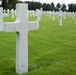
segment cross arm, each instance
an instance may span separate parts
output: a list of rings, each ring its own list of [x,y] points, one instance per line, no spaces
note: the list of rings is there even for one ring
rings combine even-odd
[[[4,32],[15,32],[16,31],[17,23],[18,22],[4,22],[3,24],[3,28]]]
[[[28,22],[28,30],[37,30],[39,27],[39,22],[37,21],[31,21],[33,22]]]

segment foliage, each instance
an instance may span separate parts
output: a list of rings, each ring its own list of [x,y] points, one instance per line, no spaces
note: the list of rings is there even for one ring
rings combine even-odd
[[[59,2],[56,6],[57,10],[59,11],[61,8],[61,6]]]
[[[55,8],[55,6],[53,2],[52,1],[51,6],[52,10],[51,8],[52,12]]]
[[[68,11],[71,12],[76,12],[76,4],[71,4],[73,3],[69,4],[68,5],[68,9],[69,7]]]
[[[2,0],[2,7],[5,9],[11,9],[9,8],[13,9],[11,8],[15,9],[16,7],[17,0]]]
[[[45,9],[43,10],[47,11],[45,10],[49,11],[51,9],[51,5],[50,4],[46,4]]]
[[[7,8],[7,0],[2,0],[2,6],[3,8]]]
[[[61,10],[64,11],[66,11],[66,5],[64,4],[62,4]]]
[[[48,4],[44,3],[43,3],[42,7],[45,12],[46,9],[46,5]]]
[[[13,8],[12,4],[8,4],[7,7],[8,8],[11,10]]]
[[[27,3],[28,4],[28,8],[29,10],[33,10],[40,9],[42,6],[43,5],[39,2],[27,1],[23,3]]]
[[[21,1],[17,1],[17,3],[24,3]]]
[[[54,11],[52,10],[57,11],[62,10],[63,11],[67,11],[67,9],[65,8],[67,8],[66,4],[63,4],[57,3],[56,8],[53,2],[49,4],[50,3],[46,4],[48,3],[43,3],[43,4],[39,2],[27,1],[21,2],[23,1],[13,0],[2,0],[2,5],[4,9],[13,9],[11,8],[15,9],[16,7],[16,3],[27,3],[28,5],[28,9],[30,10],[34,10],[38,9],[43,8],[43,11]],[[76,4],[70,3],[72,4],[68,4],[68,11],[71,12],[76,12]],[[0,4],[0,6],[1,6],[1,5]]]
[[[44,11],[52,11],[56,8],[55,7],[53,2],[50,4],[43,3],[42,7]]]

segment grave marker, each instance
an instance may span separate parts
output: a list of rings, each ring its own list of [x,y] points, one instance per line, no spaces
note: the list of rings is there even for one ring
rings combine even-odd
[[[62,26],[62,11],[60,11],[59,16],[59,20],[60,18],[59,22],[59,26]]]
[[[26,73],[24,72],[28,72],[28,31],[31,30],[37,30],[39,27],[39,22],[38,21],[28,22],[28,5],[26,4],[16,4],[17,11],[17,15],[16,13],[17,17],[16,22],[9,23],[5,22],[7,23],[4,23],[4,32],[16,32],[17,33],[16,40],[16,73],[21,74]]]
[[[9,15],[7,13],[3,13],[3,17],[8,17]]]
[[[10,12],[10,11],[8,8],[7,10],[8,16]]]
[[[35,11],[34,10],[30,10],[29,12],[30,16],[35,16]]]
[[[53,10],[52,15],[52,19],[54,22],[54,14],[55,14]]]
[[[72,18],[74,21],[74,14],[76,13],[72,12]]]
[[[11,9],[11,14],[13,19],[15,15],[14,10],[15,9]]]
[[[38,9],[36,9],[36,21],[40,21],[41,15],[40,10]]]
[[[3,9],[4,8],[0,7],[0,31],[3,31]]]
[[[76,11],[75,13],[75,25],[76,23]]]
[[[75,25],[76,23],[76,16],[75,18]]]
[[[16,14],[16,8],[15,10],[15,16]]]
[[[66,17],[66,12],[64,10],[63,14],[63,18],[65,21]]]
[[[7,17],[8,15],[6,10],[5,9],[1,11],[3,11],[3,17]]]

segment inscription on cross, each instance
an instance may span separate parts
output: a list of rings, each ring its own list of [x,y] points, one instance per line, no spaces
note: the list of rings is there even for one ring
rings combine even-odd
[[[39,27],[39,22],[38,21],[28,22],[28,5],[26,4],[16,4],[16,6],[17,10],[16,8],[17,14],[17,18],[15,22],[9,23],[5,22],[7,23],[4,23],[4,32],[16,32],[17,33],[16,40],[16,73],[21,74],[26,73],[24,72],[28,72],[28,31],[31,30],[37,30]]]

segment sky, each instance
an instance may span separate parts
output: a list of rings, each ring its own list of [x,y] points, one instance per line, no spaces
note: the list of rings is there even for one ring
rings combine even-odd
[[[54,2],[55,6],[58,2],[61,4],[65,3],[66,5],[70,3],[76,3],[76,0],[20,0],[23,1],[38,1],[39,2],[40,1],[42,3],[47,3],[51,4],[51,2]]]

